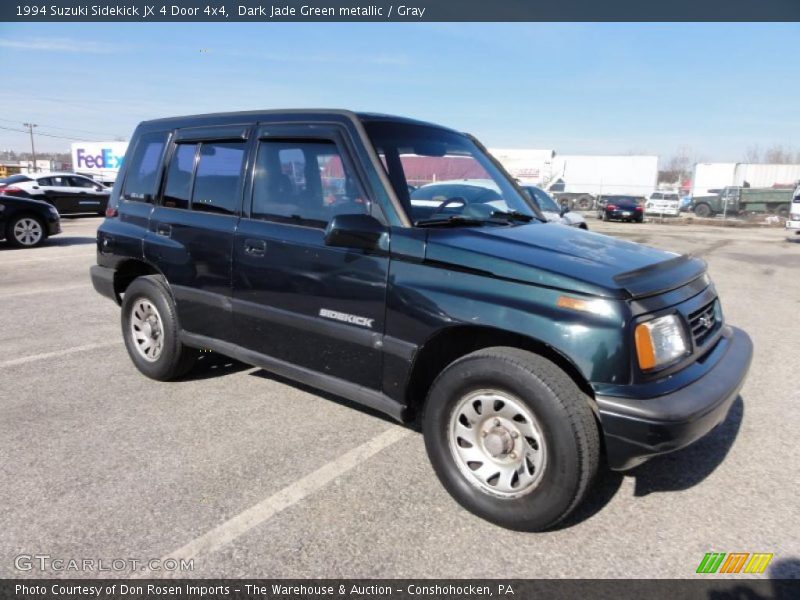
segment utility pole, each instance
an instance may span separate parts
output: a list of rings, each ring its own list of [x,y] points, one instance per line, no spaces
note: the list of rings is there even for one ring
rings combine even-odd
[[[30,136],[31,143],[32,157],[32,171],[35,173],[37,170],[36,158],[33,133],[33,128],[37,127],[37,124],[29,123],[24,123],[23,126],[27,128],[29,132]]]

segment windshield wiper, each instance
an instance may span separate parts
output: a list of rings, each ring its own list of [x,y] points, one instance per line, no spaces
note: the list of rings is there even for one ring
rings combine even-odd
[[[483,225],[487,223],[487,220],[467,217],[460,215],[452,215],[446,218],[440,217],[436,218],[422,219],[415,222],[415,226],[423,227],[432,226],[464,226]]]
[[[491,217],[506,217],[510,220],[513,220],[525,222],[529,222],[535,218],[534,216],[530,215],[514,210],[508,211],[503,211],[497,210],[492,212]]]

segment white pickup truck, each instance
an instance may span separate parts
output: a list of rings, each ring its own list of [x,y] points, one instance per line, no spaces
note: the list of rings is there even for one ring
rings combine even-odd
[[[680,211],[680,198],[678,193],[673,191],[655,191],[646,198],[645,207],[645,213],[652,215],[661,215],[678,216]]]
[[[790,214],[784,226],[788,229],[794,230],[800,234],[800,183],[795,190],[790,208]]]

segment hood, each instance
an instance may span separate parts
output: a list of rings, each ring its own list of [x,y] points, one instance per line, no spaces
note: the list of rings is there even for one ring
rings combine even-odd
[[[610,297],[644,297],[682,286],[705,273],[705,263],[699,259],[679,255],[577,228],[545,226],[540,222],[508,227],[493,226],[438,229],[429,229],[425,259],[489,273],[494,276],[588,294]]]
[[[0,199],[3,203],[7,204],[30,205],[36,205],[44,208],[48,208],[52,206],[51,204],[43,200],[28,197],[8,195],[2,194],[2,188],[0,188]]]

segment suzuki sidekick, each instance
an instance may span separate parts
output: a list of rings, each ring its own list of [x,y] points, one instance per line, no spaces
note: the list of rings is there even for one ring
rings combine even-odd
[[[406,118],[332,110],[294,110],[217,114],[146,121],[135,130],[97,236],[97,265],[90,269],[95,289],[121,305],[122,335],[132,362],[145,375],[158,381],[179,378],[190,370],[201,349],[208,349],[345,398],[405,422],[418,419],[435,473],[456,501],[477,515],[508,528],[531,531],[553,527],[574,509],[588,493],[602,456],[610,469],[627,470],[654,456],[688,446],[724,420],[742,385],[753,354],[749,336],[727,324],[704,261],[545,221],[537,206],[473,136]],[[426,182],[489,179],[486,193],[413,200],[412,191]]]

